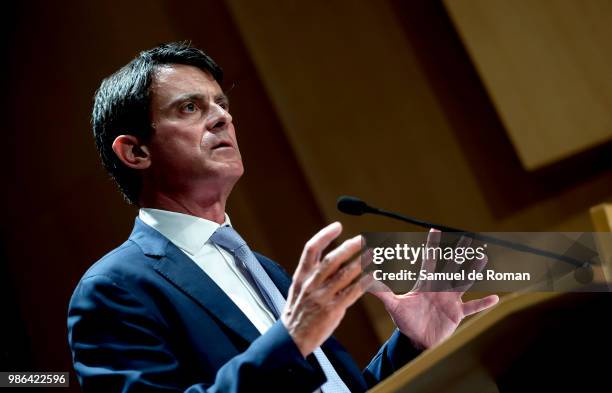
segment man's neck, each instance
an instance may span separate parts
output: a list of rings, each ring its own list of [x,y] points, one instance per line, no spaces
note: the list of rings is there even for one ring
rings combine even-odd
[[[196,200],[192,198],[184,198],[180,196],[176,196],[159,193],[155,193],[148,198],[141,200],[140,206],[144,208],[151,208],[176,212],[190,215],[198,217],[221,224],[225,221],[225,198],[212,198]]]

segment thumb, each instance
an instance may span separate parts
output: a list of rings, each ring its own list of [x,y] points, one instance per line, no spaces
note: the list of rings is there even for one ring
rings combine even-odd
[[[373,280],[373,281],[368,290],[368,292],[380,299],[384,303],[386,304],[395,298],[395,295],[391,289],[385,284],[377,280]]]

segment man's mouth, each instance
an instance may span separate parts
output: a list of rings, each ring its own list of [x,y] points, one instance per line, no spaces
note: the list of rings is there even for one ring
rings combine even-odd
[[[212,150],[215,150],[221,148],[233,148],[233,145],[230,143],[223,141],[213,146]]]

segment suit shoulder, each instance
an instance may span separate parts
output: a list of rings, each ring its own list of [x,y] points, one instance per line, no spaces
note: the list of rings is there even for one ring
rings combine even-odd
[[[85,272],[80,281],[97,276],[105,276],[117,283],[123,283],[131,278],[140,277],[150,268],[153,258],[145,255],[139,246],[131,240],[127,240],[118,247],[112,250],[97,261]]]

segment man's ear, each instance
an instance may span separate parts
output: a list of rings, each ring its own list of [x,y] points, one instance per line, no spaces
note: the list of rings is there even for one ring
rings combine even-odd
[[[119,135],[114,141],[112,145],[112,149],[121,161],[127,166],[134,169],[147,169],[151,164],[151,156],[148,147],[140,143],[139,139],[132,135]]]

